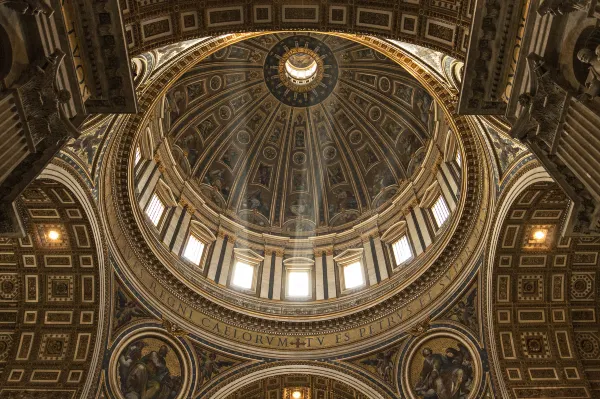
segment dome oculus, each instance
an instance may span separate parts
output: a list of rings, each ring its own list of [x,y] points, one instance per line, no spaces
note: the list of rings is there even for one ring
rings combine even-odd
[[[297,85],[304,85],[308,84],[315,79],[319,65],[318,65],[316,60],[311,54],[303,52],[298,52],[290,56],[285,63],[285,70],[290,80]]]
[[[318,104],[328,97],[336,85],[338,78],[338,65],[334,55],[330,48],[321,41],[313,37],[307,36],[291,36],[280,41],[272,48],[265,59],[264,70],[265,80],[271,93],[284,104],[296,107],[306,107]]]

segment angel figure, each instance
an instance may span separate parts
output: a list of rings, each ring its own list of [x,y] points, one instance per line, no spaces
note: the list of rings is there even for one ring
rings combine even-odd
[[[584,7],[587,0],[542,0],[538,8],[538,13],[543,16],[543,15],[550,14],[554,16],[559,16],[567,14],[576,10],[577,6]]]
[[[18,90],[21,95],[23,105],[34,143],[37,144],[46,138],[49,145],[59,144],[62,140],[66,139],[69,133],[76,138],[80,135],[63,115],[61,107],[71,99],[70,91],[64,90],[57,90],[55,84],[57,71],[66,53],[58,49],[50,55],[30,68],[23,78]]]
[[[361,363],[366,365],[375,367],[379,376],[385,381],[391,383],[393,379],[393,372],[394,368],[393,357],[395,353],[395,350],[389,350],[387,351],[378,353],[374,359],[366,359],[361,361]]]
[[[470,393],[470,389],[473,379],[473,365],[470,353],[466,347],[461,343],[457,343],[458,349],[450,347],[446,349],[445,354],[434,353],[432,349],[427,347],[423,348],[422,353],[424,359],[422,369],[418,381],[414,387],[416,394],[425,399],[466,399]]]
[[[137,317],[146,317],[146,314],[140,309],[136,303],[128,298],[125,293],[118,289],[117,292],[117,298],[116,315],[115,313],[117,327],[123,326],[123,325],[128,323],[132,320]]]
[[[462,300],[454,307],[450,311],[449,315],[448,315],[450,319],[458,321],[466,326],[471,329],[475,331],[477,330],[477,307],[475,300],[476,300],[477,290],[473,289],[466,298]]]
[[[199,384],[201,385],[208,381],[215,375],[219,374],[222,367],[229,367],[235,364],[232,361],[218,360],[216,354],[211,352],[207,353],[203,351],[199,351],[199,359],[200,363],[199,368]]]
[[[584,85],[585,89],[583,95],[579,97],[586,99],[591,99],[599,95],[600,95],[600,45],[596,47],[595,52],[587,48],[580,49],[577,54],[577,57],[580,62],[584,64],[589,65],[588,70],[588,77]]]

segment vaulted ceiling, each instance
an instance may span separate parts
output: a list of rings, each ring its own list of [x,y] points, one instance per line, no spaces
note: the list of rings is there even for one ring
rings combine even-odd
[[[408,185],[426,156],[433,124],[432,98],[419,83],[400,66],[383,55],[362,45],[333,36],[273,34],[244,41],[223,49],[205,59],[179,79],[167,95],[165,128],[174,158],[182,174],[194,184],[207,202],[218,212],[234,215],[237,220],[260,230],[293,234],[311,234],[315,231],[330,232],[369,216],[379,210]],[[320,84],[327,90],[307,96],[307,103],[303,104],[304,96],[277,89],[278,77],[271,74],[283,52],[299,40],[320,52],[325,60],[326,77]]]
[[[551,182],[541,182],[527,187],[513,202],[502,225],[496,255],[493,261],[493,289],[491,293],[493,313],[488,316],[493,319],[497,353],[492,355],[501,370],[499,377],[514,397],[590,397],[596,397],[600,392],[598,368],[600,364],[600,336],[598,332],[598,306],[599,286],[597,280],[598,257],[600,250],[600,240],[596,237],[562,237],[561,230],[568,210],[569,200],[559,186]],[[542,239],[536,239],[534,234],[540,231],[544,233]]]
[[[101,254],[97,246],[95,234],[84,206],[71,190],[62,184],[48,180],[38,180],[27,188],[17,203],[27,225],[27,237],[0,240],[0,323],[4,329],[0,332],[0,385],[3,397],[7,397],[34,386],[25,396],[29,398],[76,398],[86,395],[85,390],[95,381],[99,371],[93,365],[100,349],[95,343],[103,339],[104,313],[100,305],[105,303],[105,292],[101,291],[103,276],[99,265]]]

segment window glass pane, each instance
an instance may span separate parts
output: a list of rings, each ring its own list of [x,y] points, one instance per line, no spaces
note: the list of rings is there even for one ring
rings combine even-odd
[[[362,267],[360,262],[356,262],[343,267],[345,268],[343,269],[344,275],[344,280],[346,289],[356,288],[364,284],[364,280],[362,272]]]
[[[135,155],[134,166],[138,164],[141,159],[141,151],[139,146],[137,146],[135,151]]]
[[[151,198],[150,202],[146,209],[146,213],[154,225],[157,226],[160,222],[162,216],[165,209],[165,206],[156,193],[154,193]]]
[[[305,271],[289,271],[288,274],[288,295],[291,297],[309,297],[309,272]]]
[[[460,168],[461,166],[462,168],[462,157],[460,151],[457,150],[456,156],[455,160],[456,158],[456,162]]]
[[[184,257],[194,264],[199,265],[201,260],[204,247],[204,245],[195,235],[190,235],[187,242],[184,253]]]
[[[447,204],[443,197],[440,195],[435,203],[432,208],[432,212],[433,214],[438,228],[441,227],[445,223],[449,216],[450,212]]]
[[[405,235],[402,237],[392,245],[397,266],[403,263],[412,258],[412,252],[408,241],[408,237]]]
[[[235,286],[245,289],[252,289],[252,285],[254,274],[254,267],[248,264],[238,261],[235,266],[235,268],[232,283]]]

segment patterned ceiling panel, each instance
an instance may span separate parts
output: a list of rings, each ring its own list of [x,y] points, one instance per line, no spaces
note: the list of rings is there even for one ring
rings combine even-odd
[[[97,250],[91,226],[82,205],[69,190],[60,184],[48,181],[36,181],[26,189],[18,202],[20,210],[27,225],[27,237],[20,239],[1,239],[0,244],[0,336],[0,398],[79,398],[90,373],[94,373],[92,360],[98,329],[100,280]]]
[[[139,54],[145,51],[189,39],[238,31],[268,31],[292,30],[354,33],[367,34],[400,40],[437,50],[460,59],[464,59],[468,44],[469,32],[476,0],[357,0],[350,2],[327,0],[309,3],[301,2],[275,2],[230,0],[226,2],[213,0],[199,2],[187,0],[166,1],[162,0],[119,0],[125,26],[125,34],[130,54]]]
[[[314,41],[331,50],[339,67],[339,81],[316,105],[298,108],[292,107],[281,101],[266,87],[264,70],[268,70],[269,51],[283,39],[292,42],[305,36],[266,35],[227,47],[205,59],[180,79],[167,94],[166,127],[172,153],[183,174],[190,178],[204,198],[217,212],[235,216],[239,222],[262,231],[297,235],[328,233],[342,229],[381,210],[399,192],[406,187],[424,160],[430,140],[429,133],[432,129],[431,96],[401,67],[380,54],[362,45],[332,36],[315,35]]]
[[[504,220],[494,264],[493,313],[489,316],[494,319],[498,356],[503,374],[500,378],[504,380],[511,396],[517,398],[548,397],[591,398],[600,395],[598,371],[600,364],[600,337],[598,333],[598,284],[596,279],[600,241],[596,238],[573,238],[560,236],[561,227],[570,202],[561,189],[554,183],[533,184],[517,197]]]

